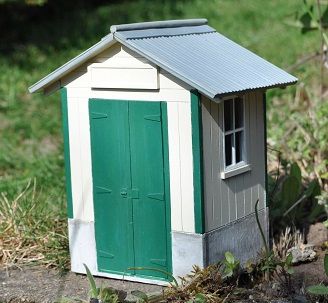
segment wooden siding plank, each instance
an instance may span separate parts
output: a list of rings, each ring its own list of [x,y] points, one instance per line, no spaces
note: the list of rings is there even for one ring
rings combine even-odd
[[[181,178],[180,182],[181,186],[182,222],[183,230],[185,232],[195,232],[194,209],[194,199],[193,176],[193,168],[192,145],[191,115],[191,108],[190,104],[184,103],[178,103],[179,117],[179,125],[180,147],[180,172]]]
[[[258,176],[259,156],[259,151],[258,146],[259,148],[259,142],[260,138],[258,136],[258,116],[257,114],[258,110],[257,106],[258,108],[257,96],[255,92],[252,92],[253,112],[252,125],[253,123],[252,133],[256,135],[254,136],[257,140],[253,140],[253,153],[254,157],[253,162],[256,161],[256,164],[253,169],[253,177],[255,181],[254,183],[255,183],[253,187],[252,188],[252,199],[251,203],[252,207],[252,210],[255,209],[255,204],[257,200],[259,197],[258,185],[256,181],[258,181]]]
[[[228,195],[229,213],[229,222],[235,221],[237,218],[237,210],[236,206],[235,189],[236,191],[235,182],[235,178],[231,177],[233,178],[228,178],[225,182],[226,186],[227,184]]]
[[[253,94],[249,93],[245,95],[246,107],[246,118],[249,122],[246,127],[247,139],[246,141],[247,145],[247,159],[250,164],[257,165],[253,162],[257,159],[254,156],[254,141],[256,141],[253,132],[253,123],[251,122],[254,118],[252,113],[253,109],[252,95]],[[250,172],[244,174],[244,184],[245,206],[245,216],[253,212],[252,203],[252,182],[254,174],[253,171],[253,166]]]
[[[265,127],[264,114],[263,99],[263,95],[261,91],[256,92],[257,106],[257,121],[258,139],[259,137],[258,144],[258,149],[259,157],[258,159],[259,163],[257,167],[258,171],[258,191],[259,205],[259,209],[263,209],[265,206],[265,173],[266,169],[265,158],[265,146],[266,142],[264,141],[265,135]]]
[[[244,193],[245,189],[244,182],[244,174],[242,174],[235,177],[235,192],[236,212],[236,217],[237,219],[241,218],[245,216],[245,197]]]
[[[79,120],[79,100],[72,101],[68,96],[68,108],[69,126],[70,124],[69,131],[70,157],[71,171],[72,195],[73,207],[74,219],[83,220],[83,193],[81,165],[81,159],[80,150],[81,148],[79,127],[80,129]],[[69,96],[69,89],[68,94]]]
[[[266,207],[268,206],[267,202],[268,182],[268,171],[267,164],[268,166],[268,161],[267,156],[268,158],[267,147],[267,112],[266,95],[266,91],[264,91],[263,94],[262,99],[263,97],[263,110],[264,130],[264,159],[265,171],[264,176],[265,180],[264,193],[264,207]]]
[[[179,129],[179,114],[178,103],[167,103],[168,127],[169,153],[170,181],[171,203],[171,226],[172,230],[177,231],[183,231],[182,220],[182,215],[181,192],[181,186],[180,182],[181,178],[180,171],[180,152]]]
[[[81,168],[82,188],[83,190],[82,195],[84,208],[83,215],[83,220],[88,221],[94,221],[93,191],[92,180],[92,168],[91,157],[90,150],[91,152],[90,132],[89,109],[88,104],[89,100],[87,97],[79,100],[79,110],[80,142]]]
[[[218,178],[220,171],[220,151],[219,128],[219,107],[217,103],[211,102],[211,115],[212,119],[211,128],[211,149],[212,165],[211,174],[212,202],[212,225],[215,226],[218,224],[221,224],[221,203],[220,194],[218,190],[219,188]]]
[[[211,105],[210,101],[206,98],[202,97],[202,129],[203,151],[203,155],[204,189],[204,207],[205,229],[206,231],[211,230],[213,224],[213,220],[212,216],[213,212],[212,197],[212,184],[213,186],[212,177],[212,172],[211,174],[212,166],[212,155],[210,145],[211,147]]]
[[[230,192],[229,187],[229,179],[224,179],[226,180],[221,179],[220,174],[221,172],[224,168],[224,144],[223,146],[224,139],[223,128],[224,130],[223,123],[223,105],[222,101],[219,105],[219,118],[218,122],[219,128],[219,132],[220,136],[219,139],[221,143],[220,148],[219,154],[220,158],[221,170],[218,174],[218,182],[220,183],[220,187],[221,193],[220,192],[221,202],[221,225],[224,225],[230,222],[230,215],[231,211],[230,204],[230,197],[232,192]]]

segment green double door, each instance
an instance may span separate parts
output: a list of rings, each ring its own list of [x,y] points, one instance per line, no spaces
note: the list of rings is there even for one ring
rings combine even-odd
[[[166,275],[159,271],[151,270],[127,270],[132,267],[141,267],[154,268],[165,271],[171,271],[170,261],[169,216],[168,169],[166,117],[166,104],[162,102],[124,101],[96,99],[89,99],[93,184],[95,227],[97,254],[98,270],[104,272],[134,275],[166,279]]]

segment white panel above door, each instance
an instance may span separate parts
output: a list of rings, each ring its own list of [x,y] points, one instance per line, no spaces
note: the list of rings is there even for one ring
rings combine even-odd
[[[117,67],[105,66],[102,64],[97,64],[97,63],[90,66],[89,68],[91,75],[91,88],[124,89],[139,89],[150,90],[159,89],[158,72],[157,68],[147,64],[145,67]]]

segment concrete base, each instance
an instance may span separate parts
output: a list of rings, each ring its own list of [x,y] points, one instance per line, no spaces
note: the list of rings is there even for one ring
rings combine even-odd
[[[263,244],[259,229],[256,222],[255,213],[254,213],[227,225],[206,233],[204,241],[205,245],[204,249],[205,253],[205,266],[215,263],[223,259],[226,251],[233,253],[236,258],[240,260],[241,264],[245,264],[248,259],[256,259],[260,250],[263,246]],[[268,242],[268,208],[259,211],[259,218]]]
[[[113,274],[106,273],[98,271],[97,265],[97,261],[96,246],[95,237],[94,222],[86,222],[72,219],[68,219],[69,239],[69,245],[71,261],[71,271],[77,273],[86,274],[86,272],[83,264],[86,264],[94,276],[105,277],[122,280],[126,280],[136,282],[146,283],[164,286],[169,284],[169,282],[160,280],[141,278],[142,277]]]
[[[173,273],[174,277],[182,277],[190,273],[193,265],[197,265],[204,268],[205,263],[204,248],[204,236],[200,234],[195,234],[172,231],[172,261]]]
[[[97,263],[96,246],[95,237],[94,222],[86,222],[72,219],[68,219],[69,237],[69,245],[71,261],[71,271],[78,273],[85,273],[85,269],[83,263],[87,265],[91,272],[93,273],[97,272]]]
[[[187,275],[192,269],[192,265],[197,265],[202,268],[210,264],[216,263],[224,258],[224,253],[228,251],[232,252],[236,258],[240,260],[243,265],[248,259],[255,259],[263,245],[259,230],[256,223],[255,214],[252,214],[237,221],[204,234],[195,234],[172,231],[172,271],[174,277],[181,277]],[[97,266],[97,261],[94,222],[83,222],[78,220],[68,219],[69,231],[69,243],[71,259],[71,271],[85,274],[85,270],[83,263],[87,265],[93,275],[117,279],[161,285],[166,285],[169,283],[159,280],[140,278],[136,276],[126,276],[99,272]],[[259,212],[259,218],[265,233],[268,239],[268,212],[266,208]]]

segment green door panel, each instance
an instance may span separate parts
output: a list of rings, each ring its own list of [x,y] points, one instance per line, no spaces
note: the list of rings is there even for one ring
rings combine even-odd
[[[124,101],[90,99],[89,103],[94,202],[96,243],[97,249],[98,270],[103,272],[118,273],[125,273],[158,279],[168,279],[166,275],[160,272],[152,270],[128,271],[128,267],[146,267],[155,268],[167,272],[171,272],[170,239],[168,169],[167,132],[166,125],[166,107],[160,102]]]
[[[127,267],[133,266],[133,237],[132,214],[132,203],[125,193],[131,186],[130,169],[128,116],[128,102],[107,102],[102,100],[92,99],[89,102],[91,137],[92,168],[93,182],[95,222],[97,255],[98,261],[98,270],[107,272],[120,273],[124,272]]]
[[[131,166],[132,188],[139,190],[139,197],[133,200],[134,241],[135,253],[135,265],[138,267],[147,267],[156,268],[167,271],[167,249],[166,245],[167,239],[166,214],[163,160],[163,145],[161,117],[161,104],[158,102],[130,102],[129,107],[130,133]],[[165,278],[162,273],[154,271],[140,271],[139,275],[159,277]]]

